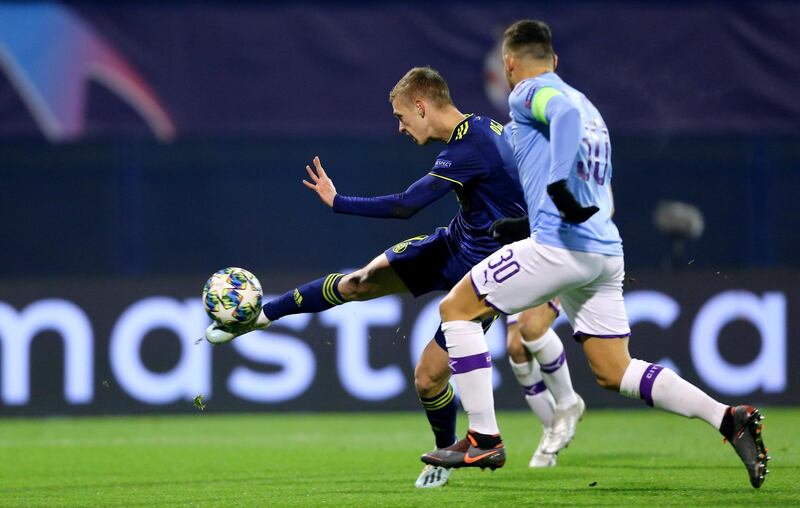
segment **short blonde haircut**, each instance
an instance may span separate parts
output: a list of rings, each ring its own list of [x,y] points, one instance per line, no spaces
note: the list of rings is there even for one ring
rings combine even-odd
[[[424,67],[415,67],[408,71],[397,83],[390,92],[389,97],[390,103],[400,96],[405,96],[412,100],[418,97],[423,97],[431,101],[439,107],[453,104],[447,83],[441,75],[435,70],[428,66]]]

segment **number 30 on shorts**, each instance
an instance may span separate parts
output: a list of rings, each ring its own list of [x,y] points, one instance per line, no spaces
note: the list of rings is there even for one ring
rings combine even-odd
[[[513,260],[514,253],[512,249],[508,248],[495,254],[487,261],[487,265],[492,274],[493,279],[497,283],[501,283],[519,272],[521,268],[517,261]]]

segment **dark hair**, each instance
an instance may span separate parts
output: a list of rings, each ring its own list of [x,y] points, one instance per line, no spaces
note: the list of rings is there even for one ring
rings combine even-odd
[[[545,23],[538,20],[527,19],[515,22],[504,31],[504,43],[507,49],[515,55],[537,59],[545,59],[553,56],[552,34],[549,26]]]
[[[404,75],[393,88],[389,95],[390,102],[400,95],[409,95],[412,100],[414,95],[425,97],[438,106],[453,104],[446,81],[438,72],[430,67],[414,67]]]

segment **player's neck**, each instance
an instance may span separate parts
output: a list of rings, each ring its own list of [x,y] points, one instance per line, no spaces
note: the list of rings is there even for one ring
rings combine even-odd
[[[462,113],[454,106],[447,106],[442,110],[441,119],[438,123],[435,133],[433,137],[446,143],[449,141],[455,128],[463,121],[466,115]]]
[[[530,65],[522,66],[516,74],[517,79],[517,83],[524,80],[534,78],[547,73],[554,72],[553,66],[548,64],[541,64],[531,63]]]

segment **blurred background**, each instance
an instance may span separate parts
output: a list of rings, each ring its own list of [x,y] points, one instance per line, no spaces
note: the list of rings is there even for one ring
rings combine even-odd
[[[458,207],[454,197],[446,197],[408,221],[336,216],[301,184],[305,165],[317,154],[342,195],[376,195],[400,192],[429,169],[442,144],[419,148],[398,133],[387,92],[410,67],[429,64],[444,74],[459,109],[509,121],[499,46],[503,29],[517,19],[534,17],[551,24],[562,77],[594,101],[612,132],[616,221],[623,236],[627,265],[626,298],[633,328],[632,354],[665,364],[723,401],[800,405],[798,309],[800,302],[800,240],[796,197],[800,187],[800,3],[787,1],[731,2],[371,2],[351,0],[327,2],[138,2],[0,3],[0,212],[4,218],[0,270],[0,414],[66,414],[194,411],[191,400],[202,394],[210,411],[416,409],[412,366],[437,325],[437,294],[419,299],[392,297],[285,320],[222,348],[195,342],[208,324],[199,296],[206,277],[223,266],[243,266],[257,274],[268,293],[279,293],[324,274],[360,267],[392,244],[448,223]],[[557,329],[567,347],[575,384],[590,406],[639,405],[598,389],[563,318]],[[525,407],[504,355],[504,325],[498,322],[491,333],[497,404],[504,408]]]

